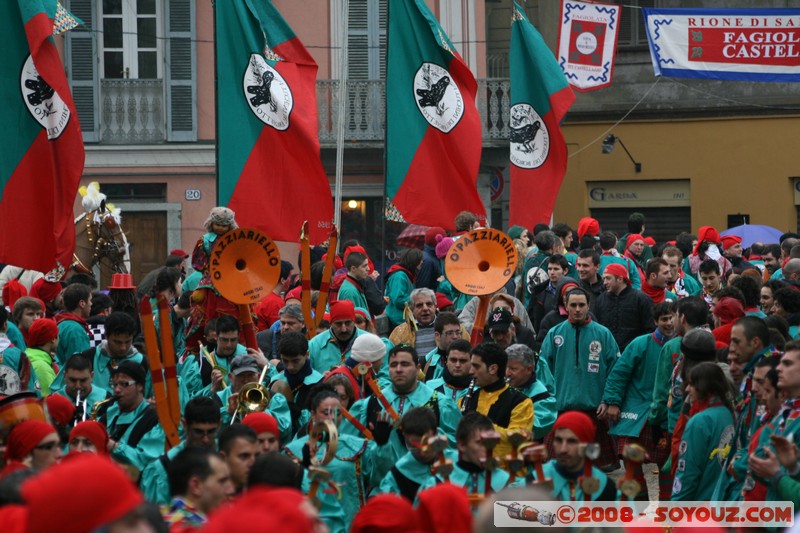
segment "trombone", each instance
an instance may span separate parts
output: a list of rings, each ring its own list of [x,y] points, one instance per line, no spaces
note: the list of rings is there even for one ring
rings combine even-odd
[[[235,423],[238,417],[243,418],[248,414],[255,412],[262,412],[266,410],[271,400],[271,393],[262,383],[269,368],[269,362],[264,367],[258,381],[245,384],[239,391],[237,397],[237,407],[232,416],[231,421],[231,425]]]

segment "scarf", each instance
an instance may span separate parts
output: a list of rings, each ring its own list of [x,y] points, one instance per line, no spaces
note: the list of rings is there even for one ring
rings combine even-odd
[[[71,312],[65,311],[56,315],[55,318],[56,323],[59,324],[64,321],[68,321],[69,320],[74,321],[80,324],[89,335],[90,329],[88,324],[84,318],[79,316]]]
[[[304,379],[312,373],[312,368],[310,358],[307,358],[304,366],[295,374],[291,374],[284,371],[284,376],[292,390],[294,391],[298,388],[303,385]]]
[[[468,387],[471,380],[471,378],[468,374],[467,376],[455,377],[450,374],[445,364],[442,376],[446,384],[451,386],[456,389],[464,389]]]
[[[666,294],[666,289],[662,288],[658,288],[651,286],[645,279],[642,282],[641,290],[656,304],[661,303],[665,300]]]
[[[722,405],[721,401],[715,396],[712,396],[705,399],[694,402],[691,406],[689,413],[689,418],[690,418],[709,408],[717,406]]]

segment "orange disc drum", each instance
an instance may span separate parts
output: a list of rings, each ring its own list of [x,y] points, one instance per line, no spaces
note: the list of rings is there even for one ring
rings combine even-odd
[[[35,392],[22,392],[5,397],[0,401],[0,434],[5,434],[15,425],[25,420],[34,419],[36,420],[47,421],[42,403],[38,398]]]
[[[219,236],[210,255],[210,276],[215,289],[224,297],[233,303],[242,304],[251,304],[259,302],[278,284],[280,273],[280,255],[276,245],[266,234],[254,229],[238,228]]]
[[[447,278],[456,289],[463,293],[476,296],[490,294],[502,288],[515,272],[518,256],[517,250],[512,239],[501,231],[493,229],[478,229],[463,235],[457,239],[448,251],[445,261],[445,269]]]

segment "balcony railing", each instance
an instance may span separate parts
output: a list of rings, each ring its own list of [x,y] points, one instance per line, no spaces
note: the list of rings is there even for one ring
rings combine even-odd
[[[163,81],[159,79],[146,80],[130,79],[104,79],[101,83],[101,91],[100,142],[104,144],[121,144],[126,145],[149,144],[158,144],[165,142],[166,122],[164,108],[164,98]]]
[[[106,79],[101,82],[100,144],[121,145],[161,144],[166,141],[166,124],[163,80]],[[385,119],[385,81],[348,81],[346,111],[345,138],[347,142],[381,143],[384,139]],[[508,139],[509,89],[509,80],[504,78],[478,79],[477,107],[481,117],[484,144],[501,143]],[[337,133],[339,84],[337,80],[317,81],[317,101],[319,124],[319,137],[322,145],[329,146],[336,143]]]
[[[356,141],[383,141],[385,124],[385,83],[382,79],[372,81],[348,81],[347,108],[348,120],[345,126],[345,140],[349,142]],[[484,145],[508,140],[509,91],[509,80],[501,78],[478,79],[477,107],[481,117]],[[317,101],[319,120],[319,136],[321,144],[330,145],[336,142],[337,133],[339,80],[324,80],[317,82]]]

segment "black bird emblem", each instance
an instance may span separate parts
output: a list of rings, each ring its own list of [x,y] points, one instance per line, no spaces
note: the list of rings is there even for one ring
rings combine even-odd
[[[27,99],[32,106],[38,106],[44,101],[52,98],[55,92],[53,88],[48,85],[41,77],[37,75],[36,79],[29,79],[25,81],[25,87],[35,92],[27,94]]]
[[[525,153],[531,153],[533,150],[533,142],[537,133],[541,126],[540,120],[539,122],[538,120],[531,124],[527,124],[521,127],[517,128],[512,127],[510,131],[510,142],[520,144],[520,149]]]
[[[450,82],[449,76],[444,76],[428,89],[417,89],[415,93],[420,97],[418,101],[421,107],[435,106],[437,112],[440,116],[444,113],[445,109],[441,107],[441,101]]]
[[[263,104],[268,104],[272,112],[277,111],[277,106],[271,96],[271,84],[274,78],[274,74],[270,71],[265,71],[262,77],[261,84],[247,87],[248,93],[255,95],[249,99],[253,106],[257,107]]]

